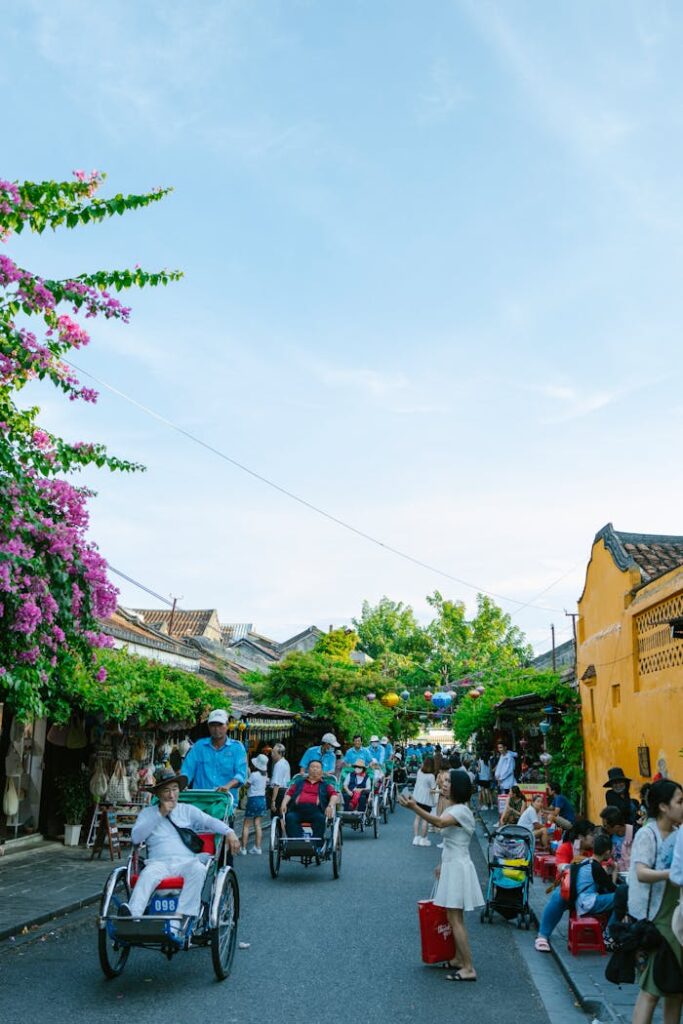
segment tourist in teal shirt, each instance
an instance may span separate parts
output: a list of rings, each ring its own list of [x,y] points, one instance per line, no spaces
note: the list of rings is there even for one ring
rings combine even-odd
[[[353,746],[346,751],[344,758],[345,764],[354,765],[359,758],[363,759],[366,765],[369,765],[372,758],[368,749],[362,745],[362,738],[359,734],[353,737]]]

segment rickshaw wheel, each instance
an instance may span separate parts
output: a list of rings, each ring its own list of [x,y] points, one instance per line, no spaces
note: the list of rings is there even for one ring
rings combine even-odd
[[[332,853],[332,859],[333,875],[334,879],[338,879],[341,871],[342,855],[342,847],[343,845],[342,830],[340,826],[337,835],[337,840]]]
[[[211,931],[211,951],[214,970],[219,980],[224,980],[229,976],[236,946],[239,911],[239,892],[237,880],[234,871],[229,871],[224,880],[218,911],[217,925]]]
[[[396,803],[396,798],[395,787],[393,784],[390,791],[389,804],[391,813],[395,813]]]
[[[388,823],[388,813],[387,802],[383,800],[382,807],[382,818],[385,825]]]
[[[130,946],[124,945],[116,947],[115,941],[111,935],[107,926],[98,930],[98,952],[100,964],[103,972],[107,978],[112,979],[119,976],[125,967],[130,951]],[[117,908],[120,903],[127,902],[129,898],[129,892],[125,874],[121,874],[114,885],[109,905],[109,911]],[[105,894],[100,905],[100,914],[104,911]]]
[[[281,863],[280,830],[279,822],[276,819],[271,830],[271,839],[269,853],[269,864],[271,876],[274,880],[278,877]]]
[[[373,829],[373,836],[376,840],[378,837],[378,814],[374,814],[372,819]]]

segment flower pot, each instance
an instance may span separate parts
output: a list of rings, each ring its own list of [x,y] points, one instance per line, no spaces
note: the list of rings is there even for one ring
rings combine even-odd
[[[73,825],[66,824],[64,827],[64,846],[78,846],[80,840],[81,824]]]

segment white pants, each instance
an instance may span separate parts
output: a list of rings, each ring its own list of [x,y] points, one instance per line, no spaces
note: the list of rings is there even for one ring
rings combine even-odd
[[[200,909],[201,894],[206,874],[206,865],[198,858],[193,856],[188,858],[177,857],[148,861],[139,876],[134,888],[129,904],[132,916],[137,917],[143,916],[147,903],[162,879],[171,876],[182,876],[185,881],[178,900],[177,915],[197,916]]]

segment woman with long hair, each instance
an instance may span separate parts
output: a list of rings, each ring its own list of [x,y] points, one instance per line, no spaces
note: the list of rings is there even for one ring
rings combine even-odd
[[[679,972],[683,969],[683,949],[672,931],[672,917],[678,902],[680,890],[669,878],[675,843],[675,830],[683,821],[683,789],[680,784],[668,779],[663,779],[652,784],[647,795],[648,820],[637,833],[633,842],[628,882],[628,913],[638,920],[645,918],[653,922],[664,942],[668,944],[678,964]],[[683,982],[678,993],[665,993],[657,985],[654,975],[655,952],[651,952],[640,978],[641,989],[633,1013],[632,1024],[650,1024],[660,998],[664,999],[663,1024],[679,1024],[683,1004]]]
[[[469,803],[473,788],[469,775],[461,770],[451,770],[450,775],[450,804],[440,817],[425,811],[413,798],[401,797],[402,805],[414,811],[417,817],[441,830],[443,835],[442,863],[435,871],[438,882],[433,900],[435,905],[445,908],[453,933],[457,954],[457,962],[452,962],[447,965],[451,972],[446,975],[448,981],[472,982],[477,980],[463,914],[482,906],[485,902],[474,865],[469,852],[470,843],[475,827],[475,821]]]

